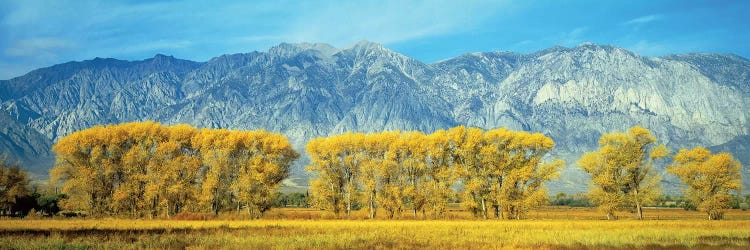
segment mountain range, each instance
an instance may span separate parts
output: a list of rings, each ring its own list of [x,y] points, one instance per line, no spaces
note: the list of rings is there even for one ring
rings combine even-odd
[[[284,133],[301,153],[308,139],[348,131],[419,130],[425,132],[462,125],[486,128],[506,127],[512,129],[542,132],[555,140],[556,147],[551,156],[564,158],[568,164],[561,174],[562,178],[549,184],[551,191],[580,192],[587,188],[587,176],[574,164],[583,152],[594,149],[601,134],[640,125],[649,129],[674,152],[683,147],[704,146],[716,151],[729,151],[743,162],[744,188],[750,187],[750,113],[750,60],[732,54],[698,53],[648,57],[614,46],[584,43],[572,48],[555,47],[531,53],[495,52],[470,53],[428,64],[390,50],[377,43],[363,41],[345,49],[323,44],[278,44],[267,51],[222,55],[205,62],[196,62],[159,54],[152,58],[137,61],[97,58],[80,62],[70,62],[38,69],[16,78],[0,81],[0,135],[0,152],[6,152],[36,175],[44,177],[54,162],[50,147],[58,139],[72,132],[100,124],[152,120],[168,124],[187,123],[199,127],[241,129],[261,129]],[[304,188],[309,175],[302,169],[307,160],[303,157],[293,169],[292,176],[286,183],[290,187]],[[671,192],[679,189],[675,178],[665,174],[664,189]]]

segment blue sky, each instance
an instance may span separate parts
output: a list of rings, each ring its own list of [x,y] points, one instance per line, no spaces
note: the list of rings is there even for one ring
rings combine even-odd
[[[469,52],[484,51],[502,51],[531,52],[557,45],[571,47],[586,41],[623,47],[641,54],[652,56],[690,52],[730,52],[750,59],[750,1],[532,1],[234,1],[68,1],[0,0],[0,79],[7,79],[24,74],[33,69],[69,61],[105,57],[133,60],[149,58],[158,53],[201,62],[222,54],[261,51],[281,42],[321,42],[344,48],[363,39],[381,43],[389,48],[428,63]]]

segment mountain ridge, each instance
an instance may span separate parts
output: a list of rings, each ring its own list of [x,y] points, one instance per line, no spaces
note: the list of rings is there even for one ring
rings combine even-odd
[[[648,57],[614,46],[585,43],[572,48],[556,47],[525,54],[510,52],[473,52],[428,64],[391,50],[377,43],[363,41],[345,48],[338,48],[325,44],[306,43],[296,44],[282,43],[266,51],[221,55],[204,62],[195,62],[158,54],[152,58],[136,61],[98,58],[37,69],[25,75],[0,82],[0,104],[9,119],[46,137],[51,142],[73,131],[99,124],[141,120],[154,120],[168,124],[187,123],[200,127],[243,129],[263,129],[286,134],[298,150],[303,151],[305,142],[311,138],[347,131],[416,130],[427,132],[459,125],[487,128],[504,127],[542,132],[552,137],[558,145],[553,155],[566,158],[568,165],[563,172],[564,179],[552,183],[553,189],[573,192],[585,189],[585,175],[573,165],[579,154],[595,147],[600,134],[640,124],[652,130],[671,147],[718,146],[750,134],[750,60],[731,54],[697,53]],[[293,182],[303,183],[307,175],[298,165],[293,172]],[[7,137],[0,137],[0,145],[23,144]],[[746,147],[726,146],[736,154],[746,155]]]

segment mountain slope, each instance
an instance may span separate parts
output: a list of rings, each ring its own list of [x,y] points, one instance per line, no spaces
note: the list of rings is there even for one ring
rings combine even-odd
[[[2,107],[17,126],[22,126],[53,141],[71,132],[98,124],[140,120],[154,120],[166,123],[188,123],[200,127],[217,127],[237,129],[263,129],[284,133],[301,152],[309,138],[347,131],[418,130],[429,132],[462,124],[485,128],[504,127],[542,132],[552,137],[557,145],[554,155],[566,159],[568,166],[563,172],[563,178],[552,183],[552,190],[574,192],[585,190],[587,176],[575,167],[575,161],[582,152],[593,149],[602,133],[638,125],[647,127],[672,148],[722,145],[750,135],[750,61],[737,56],[720,54],[690,54],[659,57],[644,57],[617,47],[585,43],[573,48],[556,47],[529,54],[505,52],[470,53],[432,64],[426,64],[370,42],[363,41],[347,48],[337,48],[323,44],[281,44],[266,51],[218,56],[204,63],[192,62],[159,55],[151,59],[131,62],[112,59],[100,59],[62,64],[33,71],[26,75],[0,83]],[[293,182],[305,183],[304,159],[293,170]],[[21,146],[25,136],[5,140]],[[36,151],[23,149],[15,151],[34,155]],[[736,154],[746,153],[732,146]]]
[[[0,157],[9,157],[12,162],[17,161],[23,164],[26,169],[37,175],[45,175],[50,166],[53,157],[50,151],[52,143],[50,139],[18,121],[20,117],[11,115],[5,110],[0,110],[0,124],[4,124],[0,128]]]

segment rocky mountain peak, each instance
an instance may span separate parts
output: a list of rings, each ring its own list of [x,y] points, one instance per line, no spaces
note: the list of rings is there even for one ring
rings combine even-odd
[[[171,55],[166,55],[159,53],[157,53],[152,59],[152,60],[162,62],[166,62],[175,60],[175,57]]]
[[[281,43],[281,44],[271,47],[268,51],[269,54],[275,55],[281,57],[290,57],[306,51],[311,51],[325,57],[331,56],[340,50],[328,44],[322,43]]]
[[[370,49],[385,49],[383,45],[382,44],[366,40],[361,40],[351,46],[351,48]]]

